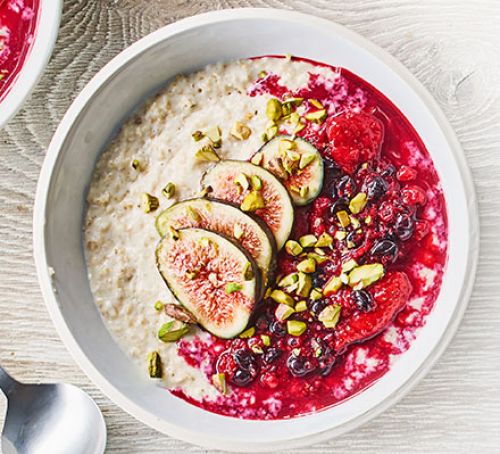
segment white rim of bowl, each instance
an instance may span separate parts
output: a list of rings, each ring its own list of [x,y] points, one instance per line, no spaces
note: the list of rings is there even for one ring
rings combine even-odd
[[[42,293],[52,319],[61,338],[77,363],[95,384],[115,403],[133,416],[156,430],[187,442],[210,448],[229,449],[240,452],[266,452],[277,449],[300,447],[327,440],[352,430],[367,422],[393,405],[408,393],[419,380],[423,378],[451,341],[462,319],[473,287],[479,252],[479,221],[477,200],[470,172],[461,146],[451,126],[435,100],[409,70],[387,52],[360,35],[332,21],[307,14],[278,9],[256,8],[241,8],[206,13],[184,19],[164,27],[144,37],[124,50],[100,70],[84,88],[67,111],[53,137],[42,168],[35,198],[33,227],[34,235],[34,257]],[[407,83],[427,106],[447,140],[457,163],[464,187],[468,195],[468,211],[470,227],[470,245],[465,279],[453,314],[446,329],[418,370],[409,377],[384,400],[350,421],[324,431],[298,438],[282,439],[262,445],[257,442],[250,447],[232,442],[229,446],[219,439],[203,440],[193,440],[193,432],[159,419],[128,398],[104,378],[83,351],[66,324],[53,290],[45,246],[45,212],[52,171],[57,161],[59,151],[65,140],[66,136],[82,109],[103,83],[117,70],[149,47],[180,32],[202,25],[245,18],[260,19],[301,20],[320,27],[328,27],[333,33],[337,33],[373,54]]]
[[[17,76],[8,89],[9,90],[4,98],[0,103],[0,128],[6,125],[11,118],[18,112],[32,91],[36,86],[48,63],[55,45],[58,33],[62,10],[62,0],[41,0],[34,36],[34,42]]]

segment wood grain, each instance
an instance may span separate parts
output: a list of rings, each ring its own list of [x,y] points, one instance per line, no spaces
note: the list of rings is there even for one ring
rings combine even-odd
[[[428,376],[400,403],[356,432],[299,452],[322,453],[332,452],[343,453],[492,453],[500,451],[500,244],[498,239],[500,218],[500,8],[498,0],[349,0],[214,0],[199,2],[183,0],[67,0],[57,46],[50,64],[37,89],[25,107],[0,134],[0,362],[20,379],[27,381],[67,381],[82,387],[94,397],[104,412],[109,430],[108,453],[208,452],[154,432],[115,406],[96,389],[74,363],[56,334],[41,298],[32,257],[31,226],[34,193],[45,150],[60,119],[75,96],[92,76],[111,58],[134,41],[161,26],[190,15],[209,10],[245,6],[279,7],[299,10],[335,20],[377,43],[405,64],[434,95],[450,120],[463,146],[474,177],[479,198],[482,236],[480,264],[473,296],[463,322],[451,345]],[[2,415],[6,405],[1,401]]]

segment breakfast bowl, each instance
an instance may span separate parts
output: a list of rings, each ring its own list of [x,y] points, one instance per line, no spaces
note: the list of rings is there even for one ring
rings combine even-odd
[[[39,80],[48,62],[55,44],[58,32],[62,8],[62,0],[33,0],[19,1],[5,0],[0,3],[0,63],[1,67],[0,84],[0,127],[6,124],[18,111]]]
[[[79,365],[104,393],[134,417],[165,434],[206,447],[245,452],[261,452],[301,446],[337,436],[364,423],[400,399],[429,369],[446,347],[458,326],[472,288],[478,252],[478,218],[473,186],[460,145],[435,101],[407,70],[385,52],[353,33],[327,20],[293,12],[268,9],[242,9],[203,14],[167,26],[145,37],[118,55],[93,78],[76,99],[62,120],[49,147],[37,190],[34,219],[34,254],[43,295],[58,332]],[[363,389],[335,405],[291,417],[264,419],[246,419],[212,412],[181,399],[147,378],[122,349],[110,333],[95,302],[88,275],[84,231],[88,196],[96,164],[126,119],[150,96],[179,74],[188,74],[215,63],[263,56],[288,54],[344,68],[362,78],[389,98],[401,111],[425,144],[437,172],[447,208],[447,258],[443,264],[442,285],[433,307],[409,348],[394,361],[386,372]],[[147,211],[157,208],[157,202],[149,195]],[[130,162],[136,171],[142,162],[134,160]]]

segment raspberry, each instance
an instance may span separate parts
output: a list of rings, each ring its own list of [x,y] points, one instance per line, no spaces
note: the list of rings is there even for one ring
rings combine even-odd
[[[399,311],[405,306],[412,291],[412,286],[407,275],[403,272],[389,272],[382,279],[367,290],[374,302],[373,310],[369,312],[361,312],[357,311],[350,316],[343,318],[336,328],[337,335],[336,348],[337,352],[342,352],[348,345],[365,340],[374,336],[383,330],[394,318]]]
[[[425,205],[427,201],[427,197],[424,190],[420,186],[414,185],[410,185],[401,190],[401,194],[403,203],[407,205],[416,205],[421,206]]]
[[[414,168],[404,165],[403,164],[397,172],[396,176],[399,181],[406,182],[415,180],[417,176],[417,172]]]
[[[353,112],[347,112],[334,117],[330,117],[327,121],[326,131],[330,146],[330,150],[331,156],[342,169],[347,173],[352,174],[361,163],[372,160],[379,154],[384,132],[382,123],[371,114],[364,112],[355,113]]]

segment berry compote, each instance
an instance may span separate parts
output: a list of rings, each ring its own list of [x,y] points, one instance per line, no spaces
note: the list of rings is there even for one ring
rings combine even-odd
[[[189,364],[202,369],[209,379],[223,375],[228,390],[215,400],[195,401],[180,390],[172,391],[177,395],[211,412],[247,419],[278,419],[295,417],[335,405],[365,389],[386,373],[395,359],[409,348],[432,308],[439,292],[447,257],[447,228],[446,207],[437,172],[422,141],[402,113],[381,93],[365,81],[345,69],[309,62],[323,68],[331,68],[330,77],[309,72],[308,85],[292,92],[281,83],[279,74],[263,73],[248,92],[249,96],[271,95],[281,100],[292,97],[303,99],[301,115],[325,109],[324,113],[313,117],[318,121],[304,122],[297,135],[313,143],[323,156],[325,172],[322,193],[310,204],[296,209],[292,241],[309,234],[318,238],[323,234],[334,241],[327,247],[317,251],[317,267],[311,275],[312,286],[319,291],[296,303],[292,314],[277,311],[276,297],[263,299],[248,330],[240,338],[224,340],[213,337],[181,340],[178,351]],[[278,280],[296,271],[301,259],[281,250],[278,259]],[[346,273],[354,266],[361,268],[373,273],[359,281],[364,285],[346,285]]]

